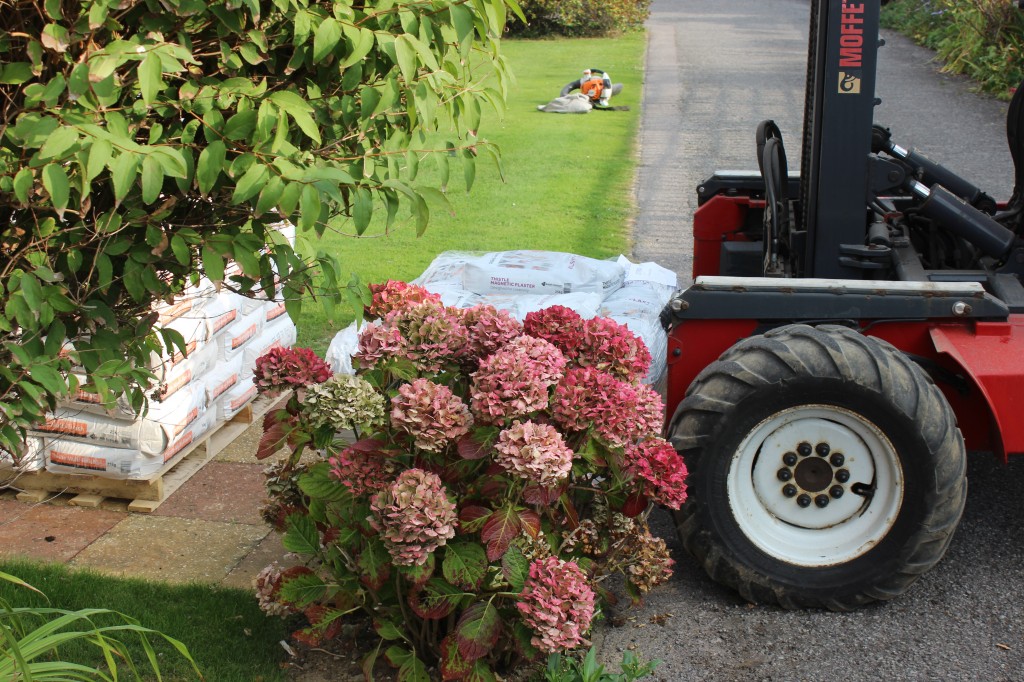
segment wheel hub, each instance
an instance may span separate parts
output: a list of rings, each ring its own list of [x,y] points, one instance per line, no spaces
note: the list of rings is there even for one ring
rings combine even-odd
[[[902,472],[897,454],[883,433],[861,416],[837,406],[807,405],[786,409],[765,420],[749,433],[737,450],[730,472],[730,501],[737,521],[751,540],[768,553],[792,563],[807,565],[828,565],[864,552],[884,537],[898,513],[902,498]]]

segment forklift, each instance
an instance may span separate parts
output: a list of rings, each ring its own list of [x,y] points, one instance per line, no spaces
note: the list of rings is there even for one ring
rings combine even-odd
[[[1016,185],[1009,201],[1000,204],[962,177],[913,150],[903,148],[889,130],[874,122],[880,0],[812,0],[800,174],[791,174],[782,135],[773,121],[763,121],[754,134],[759,173],[718,172],[700,184],[693,222],[693,285],[675,295],[662,314],[669,333],[666,435],[688,463],[690,497],[675,519],[680,540],[714,580],[734,589],[750,602],[843,611],[900,595],[944,556],[965,506],[967,450],[993,451],[1004,458],[1024,451],[1024,424],[1017,401],[1024,401],[1024,136],[1024,83],[1009,106],[1007,129]]]

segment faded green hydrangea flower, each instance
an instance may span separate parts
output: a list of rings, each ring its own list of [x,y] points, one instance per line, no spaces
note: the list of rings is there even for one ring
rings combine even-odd
[[[359,426],[383,423],[385,416],[385,400],[365,379],[351,375],[337,374],[323,383],[308,385],[302,409],[303,413],[312,427],[317,428],[328,425],[339,431]]]

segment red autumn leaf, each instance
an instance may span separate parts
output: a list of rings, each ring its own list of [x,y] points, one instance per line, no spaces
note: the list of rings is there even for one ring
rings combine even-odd
[[[270,427],[265,429],[258,446],[256,457],[261,460],[270,457],[280,450],[285,444],[287,436],[285,427],[280,421],[274,421]]]
[[[632,518],[637,516],[647,508],[648,504],[648,500],[646,496],[640,493],[635,493],[626,499],[620,512],[627,517]]]
[[[501,620],[499,616],[497,607],[490,601],[478,601],[463,611],[459,618],[455,631],[457,639],[459,652],[466,661],[474,661],[487,655],[497,642],[501,632]]]
[[[459,515],[459,526],[458,530],[462,533],[470,533],[475,532],[480,529],[493,512],[488,508],[476,505],[467,505],[460,510]]]
[[[441,657],[440,670],[443,681],[461,680],[469,674],[472,668],[472,662],[464,659],[459,652],[457,640],[455,635],[452,633],[445,637],[441,644]]]
[[[549,488],[534,484],[526,486],[523,491],[523,498],[527,503],[540,506],[549,506],[559,499],[565,491],[565,486],[553,488]]]
[[[378,439],[362,439],[347,446],[346,449],[351,449],[366,454],[376,454],[382,452],[386,447],[386,443]]]
[[[494,561],[500,558],[507,550],[513,539],[521,533],[521,523],[518,515],[514,509],[506,507],[495,511],[484,525],[481,531],[481,539],[486,545],[488,561]]]
[[[580,526],[579,517],[574,505],[569,497],[564,494],[560,499],[562,506],[566,516],[566,523],[571,532]]]
[[[520,510],[518,514],[523,530],[529,534],[532,538],[536,538],[539,534],[541,529],[541,520],[539,514],[531,510]]]
[[[303,628],[292,633],[291,637],[296,641],[309,647],[319,647],[322,643],[322,636],[313,628]]]
[[[488,444],[478,442],[470,433],[461,437],[456,443],[459,456],[467,460],[477,460],[482,459],[487,455],[489,448]]]
[[[399,571],[401,575],[417,586],[423,585],[433,576],[436,565],[435,555],[432,553],[427,555],[427,561],[422,565],[400,566]]]

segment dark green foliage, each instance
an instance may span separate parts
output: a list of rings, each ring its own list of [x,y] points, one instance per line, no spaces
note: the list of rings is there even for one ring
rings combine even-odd
[[[520,3],[526,22],[513,17],[508,24],[508,34],[526,37],[537,37],[557,35],[574,37],[601,36],[638,29],[648,17],[650,0],[524,0]]]
[[[882,9],[882,26],[901,31],[919,43],[935,50],[947,71],[965,74],[978,82],[981,90],[1006,99],[1024,78],[1024,13],[1015,3],[1004,0],[893,0]]]
[[[514,0],[474,0],[467,2],[280,0],[81,0],[17,0],[4,3],[0,19],[0,448],[19,456],[21,436],[61,400],[83,388],[106,406],[124,394],[140,409],[154,352],[182,346],[180,335],[157,342],[152,304],[180,293],[200,276],[243,293],[272,292],[279,276],[294,319],[303,293],[314,292],[332,309],[345,303],[362,306],[341,264],[312,241],[329,230],[362,233],[375,211],[389,226],[408,215],[418,233],[426,227],[431,207],[448,207],[436,184],[416,178],[420,157],[433,156],[471,176],[478,152],[497,153],[478,138],[482,106],[501,106],[509,77],[497,49],[508,7],[517,10]],[[299,245],[294,249],[269,227],[286,217],[300,228]]]

